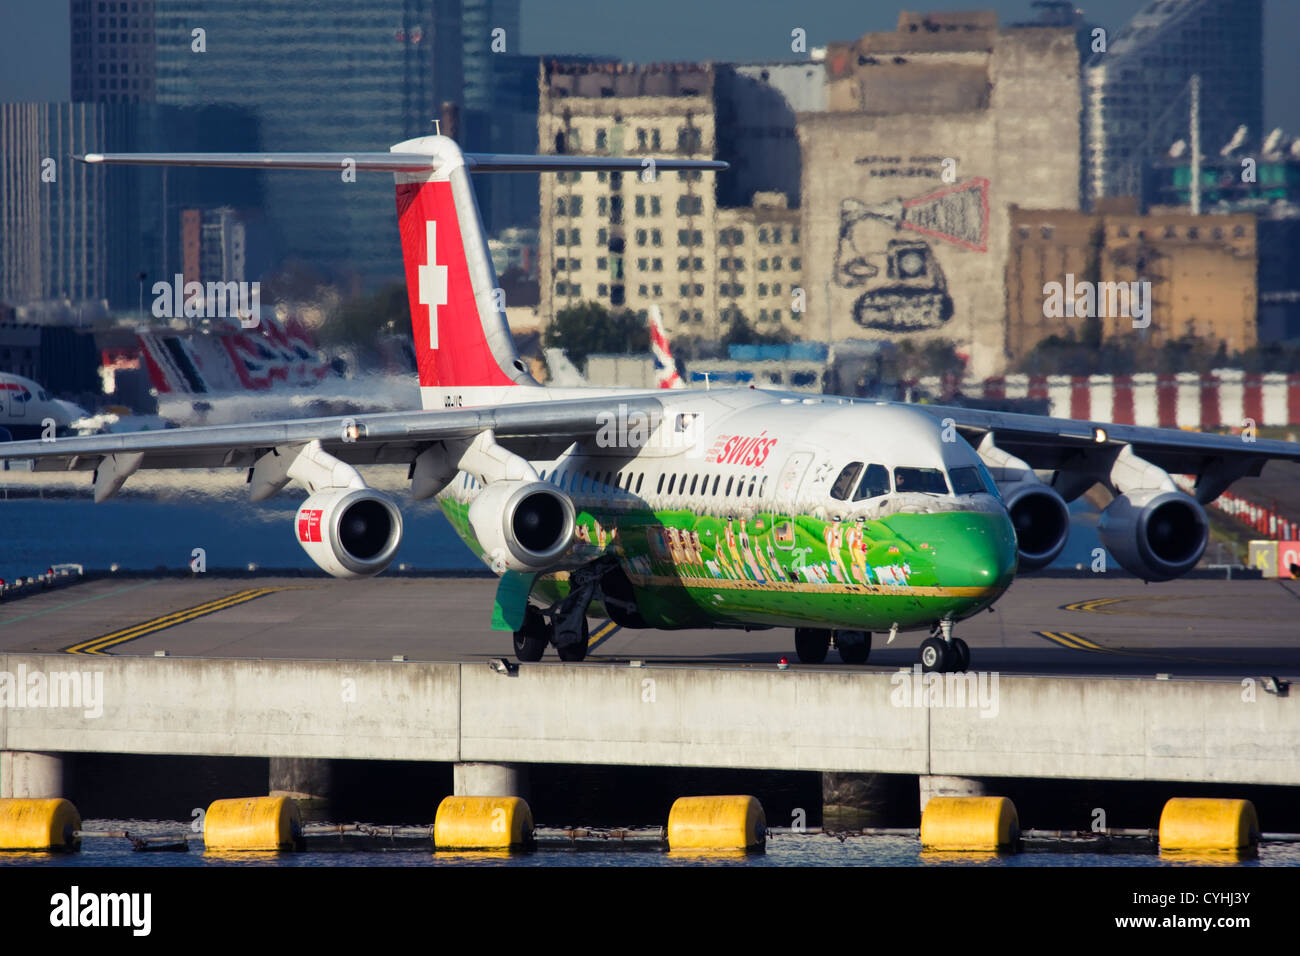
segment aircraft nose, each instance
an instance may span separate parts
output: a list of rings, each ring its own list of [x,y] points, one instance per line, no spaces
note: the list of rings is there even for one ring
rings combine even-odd
[[[1004,589],[1009,586],[1015,575],[1018,557],[1014,528],[1008,515],[999,514],[968,513],[962,516],[967,519],[960,531],[948,540],[942,556],[939,580],[951,587],[991,588]]]

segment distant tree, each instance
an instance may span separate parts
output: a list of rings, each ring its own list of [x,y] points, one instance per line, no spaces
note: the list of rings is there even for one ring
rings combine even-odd
[[[772,345],[787,344],[794,339],[787,329],[780,327],[771,332],[755,330],[743,314],[738,312],[731,321],[722,339],[723,346],[738,345]]]
[[[563,348],[572,362],[581,369],[585,367],[587,357],[592,354],[625,354],[649,351],[649,338],[647,324],[630,311],[622,310],[612,313],[599,303],[585,302],[558,311],[547,328],[544,337],[544,346]]]

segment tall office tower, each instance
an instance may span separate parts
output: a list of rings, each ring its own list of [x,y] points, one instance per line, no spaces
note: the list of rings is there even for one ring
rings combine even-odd
[[[73,0],[73,89],[81,99],[156,103],[156,112],[142,112],[138,139],[156,150],[379,151],[402,139],[431,133],[443,101],[459,102],[462,96],[461,0],[320,0],[310,5],[273,0]],[[298,260],[352,290],[402,276],[391,179],[365,174],[350,176],[339,174],[237,174],[221,181],[232,185],[219,195],[178,171],[149,170],[139,180],[139,196],[167,193],[165,250],[149,271],[178,268],[179,208],[230,206],[263,213],[273,246],[272,261]],[[203,114],[219,124],[208,129],[195,121]],[[193,190],[207,193],[199,203]]]
[[[104,208],[100,179],[89,168],[72,162],[71,154],[102,149],[105,141],[105,109],[97,104],[74,103],[0,103],[0,300],[14,304],[55,299],[79,303],[102,299],[105,293]]]
[[[1199,75],[1199,126],[1202,152],[1217,153],[1243,124],[1256,139],[1262,127],[1262,0],[1157,0],[1146,7],[1108,42],[1106,52],[1093,54],[1085,67],[1085,189],[1091,201],[1110,196],[1138,195],[1144,161],[1166,150],[1175,139],[1189,139],[1190,79]]]
[[[71,97],[74,102],[134,103],[152,102],[155,90],[154,0],[71,0],[70,12],[71,72]]]

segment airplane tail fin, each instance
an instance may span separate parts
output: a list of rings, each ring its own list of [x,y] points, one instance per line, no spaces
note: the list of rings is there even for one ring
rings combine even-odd
[[[650,308],[648,317],[650,345],[655,364],[658,381],[658,387],[664,389],[685,388],[686,386],[678,371],[670,350],[668,338],[663,323],[660,308],[656,305]]]
[[[179,166],[392,172],[397,180],[397,210],[420,385],[425,408],[487,404],[510,400],[512,388],[538,386],[515,350],[469,176],[471,172],[627,171],[653,176],[662,170],[726,170],[726,162],[642,157],[597,157],[463,153],[453,139],[438,135],[406,140],[386,152],[322,153],[256,153],[90,154],[79,158],[88,163]]]

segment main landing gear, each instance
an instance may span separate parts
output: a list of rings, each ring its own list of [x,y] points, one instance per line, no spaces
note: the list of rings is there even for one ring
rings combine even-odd
[[[609,563],[596,562],[570,572],[568,595],[548,609],[542,610],[531,605],[527,608],[522,628],[514,633],[514,646],[516,657],[522,662],[535,662],[541,659],[548,644],[553,644],[560,659],[566,662],[579,662],[585,659],[590,638],[586,612],[596,593],[602,577],[609,569]]]
[[[824,662],[833,639],[842,662],[853,665],[867,663],[871,648],[871,632],[856,630],[838,630],[811,628],[795,628],[796,653],[801,663],[818,664]]]
[[[523,627],[513,634],[515,656],[522,662],[535,662],[541,660],[549,644],[555,644],[560,661],[579,662],[585,659],[589,641],[589,627],[585,616],[578,619],[577,628],[566,635],[569,639],[566,643],[559,643],[555,625],[547,621],[545,612],[530,605],[527,610]]]
[[[963,672],[969,669],[970,659],[970,649],[964,640],[952,636],[952,621],[946,619],[935,623],[932,629],[931,636],[920,645],[919,660],[925,672]]]

